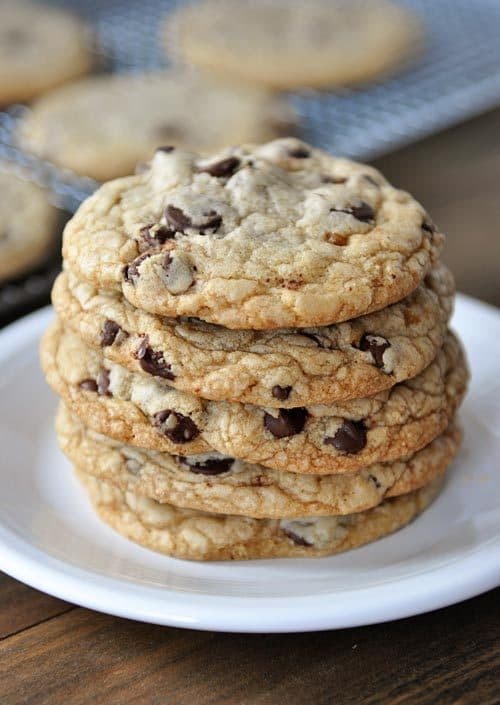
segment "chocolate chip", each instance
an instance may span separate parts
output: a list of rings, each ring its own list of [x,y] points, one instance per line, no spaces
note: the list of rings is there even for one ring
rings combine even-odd
[[[271,415],[265,412],[264,419],[264,426],[272,435],[278,438],[282,438],[298,434],[303,430],[308,414],[307,410],[303,408],[295,408],[291,409],[280,409],[277,417]]]
[[[196,224],[196,228],[202,231],[210,229],[214,230],[215,233],[222,223],[222,216],[212,210],[205,214],[208,219],[207,221],[201,224]]]
[[[331,208],[329,212],[342,212],[351,215],[361,222],[370,222],[374,220],[375,212],[371,205],[363,201],[358,204],[348,206],[344,208]]]
[[[421,226],[423,230],[430,233],[430,234],[434,234],[437,230],[436,226],[430,218],[431,217],[427,216],[423,219],[422,225]]]
[[[175,379],[175,375],[171,372],[171,365],[165,361],[164,354],[162,351],[154,351],[148,344],[148,336],[144,336],[136,352],[136,356],[142,369],[149,374],[171,380]]]
[[[111,346],[115,341],[118,335],[122,330],[120,326],[114,321],[110,319],[107,319],[104,324],[101,333],[100,345],[103,347]]]
[[[323,183],[336,184],[343,184],[347,182],[347,177],[337,177],[330,175],[326,175],[326,174],[321,176],[321,182]]]
[[[199,168],[199,172],[207,173],[215,177],[228,177],[232,175],[240,165],[240,160],[236,157],[232,156],[214,163],[210,164],[207,166]]]
[[[164,225],[154,226],[156,225],[149,225],[140,229],[140,236],[150,247],[157,247],[164,244],[166,241],[175,237],[175,231]]]
[[[288,528],[284,528],[283,533],[297,545],[305,547],[311,547],[313,544],[309,542],[304,538],[298,535]]]
[[[168,145],[164,146],[160,146],[156,148],[156,151],[158,152],[171,153],[173,150],[174,152],[175,147],[171,145]]]
[[[283,387],[278,385],[274,385],[272,389],[272,396],[277,399],[281,401],[287,400],[289,396],[292,389],[292,387],[290,386]]]
[[[98,390],[98,386],[95,380],[89,378],[81,381],[78,386],[82,389],[86,391],[97,392]]]
[[[180,413],[169,409],[158,412],[154,415],[154,425],[168,438],[175,443],[188,443],[199,435],[199,429],[191,418]]]
[[[108,370],[104,369],[101,369],[97,377],[97,391],[100,396],[106,396],[111,397],[112,393],[109,391],[110,379]]]
[[[140,275],[139,269],[141,264],[149,257],[150,257],[152,253],[144,253],[135,259],[130,263],[124,267],[123,272],[124,277],[127,282],[134,284],[135,281]]]
[[[361,351],[370,352],[377,368],[383,368],[384,366],[383,355],[386,350],[392,346],[385,338],[373,334],[365,333],[362,337],[359,344],[359,348]]]
[[[295,148],[288,150],[288,153],[290,157],[298,159],[302,159],[309,158],[311,154],[311,152],[306,148],[302,146],[300,146]]]
[[[192,219],[188,216],[179,208],[170,204],[166,207],[165,216],[167,220],[177,231],[182,233],[188,228],[192,226]]]
[[[365,426],[363,422],[356,422],[349,420],[344,421],[333,437],[325,437],[324,444],[333,446],[339,451],[350,454],[355,454],[359,452],[366,446],[367,438]]]
[[[194,462],[189,458],[179,457],[180,462],[188,466],[191,472],[208,476],[214,476],[228,472],[234,462],[234,458],[218,458],[208,459],[202,462]]]

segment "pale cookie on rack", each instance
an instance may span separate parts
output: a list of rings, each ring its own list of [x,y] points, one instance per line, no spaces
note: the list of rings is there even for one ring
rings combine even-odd
[[[174,71],[143,74],[94,76],[53,91],[40,98],[20,124],[19,140],[24,148],[65,168],[101,181],[134,173],[137,163],[149,160],[160,145],[171,145],[207,153],[243,141],[262,141],[289,134],[295,130],[295,115],[286,100],[258,88],[229,85],[214,80],[202,79],[191,73]]]
[[[78,280],[69,270],[60,275],[53,288],[52,299],[60,320],[92,347],[102,350],[104,357],[129,369],[164,378],[174,387],[208,399],[245,402],[264,406],[284,408],[324,403],[374,394],[416,375],[432,362],[445,337],[447,322],[452,310],[455,287],[452,275],[443,265],[437,265],[415,291],[403,300],[383,310],[343,323],[320,328],[282,329],[268,331],[230,330],[195,319],[178,320],[153,315],[131,306],[121,294],[99,290],[90,283]]]
[[[0,0],[0,105],[28,101],[49,89],[88,72],[93,65],[93,56],[86,27],[80,19],[64,9],[20,0]]]
[[[63,253],[68,266],[78,278],[91,282],[98,288],[122,292],[132,305],[157,314],[169,316],[193,316],[231,328],[266,329],[284,327],[311,327],[344,321],[386,307],[411,293],[437,262],[444,239],[421,205],[407,193],[394,188],[373,168],[329,155],[291,137],[258,146],[235,147],[204,158],[176,149],[157,151],[148,172],[106,183],[82,205],[65,229]]]
[[[450,333],[433,363],[416,377],[371,397],[329,404],[285,409],[267,408],[244,404],[205,400],[169,386],[162,378],[131,371],[104,359],[101,353],[86,346],[77,335],[55,323],[45,334],[42,343],[41,359],[49,383],[87,425],[97,431],[134,445],[181,455],[190,455],[206,451],[193,450],[187,443],[195,440],[223,454],[291,472],[321,474],[351,472],[377,462],[399,459],[423,447],[444,431],[460,403],[467,384],[467,369],[462,350],[457,340]]]
[[[307,0],[252,0],[204,0],[181,8],[165,21],[165,46],[168,53],[180,56],[189,63],[213,73],[278,89],[346,86],[370,80],[400,68],[420,49],[422,37],[421,23],[411,11],[386,0]]]
[[[61,403],[55,424],[60,447],[74,465],[82,471],[114,485],[125,491],[146,496],[159,502],[196,510],[261,518],[292,518],[312,516],[342,515],[366,510],[389,498],[416,490],[443,474],[458,450],[461,438],[460,429],[453,423],[438,437],[427,446],[413,455],[397,461],[372,465],[358,472],[339,475],[302,475],[274,470],[216,453],[185,457],[139,449],[113,440],[87,427]]]
[[[1,195],[0,214],[0,284],[19,276],[42,263],[54,248],[61,223],[59,211],[49,201],[47,191],[34,183],[11,173],[0,171],[0,191]]]
[[[101,519],[122,535],[145,547],[164,554],[191,560],[238,560],[279,557],[316,557],[336,554],[365,544],[394,532],[409,523],[430,505],[443,486],[443,479],[439,478],[419,490],[385,501],[381,504],[364,512],[341,516],[292,519],[255,519],[233,515],[211,514],[193,510],[176,508],[130,492],[124,492],[113,485],[77,470],[77,475],[87,489],[91,502]]]

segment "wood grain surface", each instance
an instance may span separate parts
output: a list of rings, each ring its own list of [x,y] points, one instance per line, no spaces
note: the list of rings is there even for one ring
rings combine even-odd
[[[323,633],[286,635],[241,635],[208,633],[158,627],[111,617],[69,605],[0,575],[0,705],[15,705],[291,705],[497,705],[500,701],[500,589],[437,612],[381,625]],[[500,305],[500,141],[499,137],[500,111],[496,111],[381,159],[376,164],[392,181],[416,194],[449,237],[445,258],[451,264],[463,291]]]

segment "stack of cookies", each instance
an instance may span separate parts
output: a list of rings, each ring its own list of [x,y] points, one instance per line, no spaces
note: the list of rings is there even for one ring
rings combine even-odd
[[[158,149],[147,171],[107,183],[85,202],[66,227],[63,252],[65,265],[52,294],[58,318],[43,337],[41,356],[47,379],[62,400],[57,419],[58,438],[101,517],[120,533],[149,548],[178,557],[203,560],[326,555],[353,548],[393,532],[415,518],[439,493],[446,470],[461,443],[454,417],[467,385],[467,367],[459,340],[447,329],[455,292],[452,276],[438,260],[444,239],[420,204],[406,193],[392,187],[376,169],[332,156],[290,137],[258,146],[233,147],[209,158],[167,147]]]

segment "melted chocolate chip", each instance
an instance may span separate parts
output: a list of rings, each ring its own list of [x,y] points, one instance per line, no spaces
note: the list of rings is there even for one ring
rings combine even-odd
[[[228,177],[232,175],[240,165],[240,160],[236,157],[232,156],[206,166],[199,169],[198,171],[210,174],[212,176],[221,178],[222,177]]]
[[[124,277],[127,282],[134,284],[135,281],[140,275],[139,269],[141,264],[149,257],[150,257],[152,253],[144,253],[135,259],[130,263],[124,267],[123,272]]]
[[[375,212],[371,205],[361,200],[360,204],[348,206],[344,208],[331,208],[329,212],[342,212],[351,215],[361,222],[370,222],[374,220]]]
[[[175,375],[171,372],[171,365],[165,361],[164,354],[162,351],[154,351],[148,344],[148,336],[144,336],[139,347],[136,352],[136,356],[142,369],[149,374],[171,380],[175,379]]]
[[[164,225],[161,225],[155,229],[153,225],[149,225],[140,229],[140,236],[150,247],[157,247],[164,244],[166,241],[175,237],[175,231]]]
[[[193,462],[188,458],[184,458],[180,457],[179,459],[184,465],[188,466],[191,472],[208,476],[214,476],[228,472],[234,462],[234,458],[220,458],[208,459],[202,462]]]
[[[289,396],[292,389],[292,387],[290,386],[283,387],[278,385],[274,385],[272,389],[272,396],[277,399],[281,401],[287,400]]]
[[[182,233],[188,228],[192,226],[192,219],[188,216],[179,208],[170,204],[166,207],[165,216],[167,220],[177,231]]]
[[[311,547],[313,544],[309,542],[304,538],[298,535],[294,532],[288,528],[283,529],[283,533],[297,545],[305,547]]]
[[[109,391],[110,379],[108,370],[104,369],[101,369],[97,377],[97,391],[100,396],[106,396],[111,397],[112,393]]]
[[[171,153],[173,150],[174,152],[175,147],[171,145],[168,145],[164,146],[160,146],[156,148],[156,151],[158,152]]]
[[[97,392],[98,390],[98,386],[95,380],[89,378],[81,381],[78,386],[82,389],[86,391]]]
[[[120,326],[114,321],[110,319],[107,319],[104,324],[101,333],[100,343],[101,347],[105,347],[110,346],[114,343],[118,335],[122,330]]]
[[[282,438],[298,434],[303,430],[308,414],[307,410],[303,408],[294,408],[290,409],[280,409],[277,417],[271,415],[265,412],[264,419],[264,426],[271,434],[277,438]]]
[[[169,409],[158,412],[154,415],[154,425],[168,438],[175,443],[188,443],[199,435],[199,429],[191,418],[180,413]]]
[[[359,348],[361,351],[370,352],[377,368],[383,368],[384,364],[383,355],[386,350],[392,346],[385,338],[373,334],[365,333],[362,337],[359,344]]]
[[[311,154],[309,150],[302,146],[300,146],[295,148],[288,151],[289,156],[296,159],[302,159],[309,158]]]
[[[325,437],[324,444],[333,446],[339,451],[350,454],[355,454],[359,452],[366,446],[367,438],[365,426],[363,422],[356,422],[349,420],[345,420],[333,437]]]

